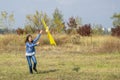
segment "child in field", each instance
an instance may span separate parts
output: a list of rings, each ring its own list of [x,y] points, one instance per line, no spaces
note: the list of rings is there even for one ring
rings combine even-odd
[[[37,71],[36,67],[37,63],[35,55],[35,46],[39,45],[39,42],[37,42],[39,39],[42,33],[42,30],[40,30],[38,36],[33,40],[31,35],[27,35],[25,42],[26,44],[26,57],[28,62],[29,68],[31,74],[32,74],[34,69],[35,72],[37,72]],[[34,65],[32,67],[32,64],[31,59],[33,61]],[[33,69],[32,69],[32,68],[33,68]]]

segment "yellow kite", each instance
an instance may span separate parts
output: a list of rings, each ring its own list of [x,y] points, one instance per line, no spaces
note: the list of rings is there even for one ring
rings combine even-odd
[[[56,43],[53,38],[51,34],[50,33],[49,29],[44,20],[43,18],[42,20],[41,20],[43,25],[46,30],[49,40],[51,45],[56,45]]]

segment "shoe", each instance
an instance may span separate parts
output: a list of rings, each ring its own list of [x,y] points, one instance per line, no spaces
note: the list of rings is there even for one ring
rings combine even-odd
[[[31,66],[30,69],[30,74],[33,74],[33,71]]]
[[[32,69],[36,72],[37,72],[37,69],[35,68]]]
[[[33,74],[33,72],[30,72],[30,74]]]
[[[33,71],[34,70],[36,72],[37,72],[36,65],[36,63],[34,63]]]

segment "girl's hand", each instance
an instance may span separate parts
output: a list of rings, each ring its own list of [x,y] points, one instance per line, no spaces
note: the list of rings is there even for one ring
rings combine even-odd
[[[48,26],[46,29],[46,32],[48,32],[49,28],[48,30]]]
[[[41,43],[39,42],[35,43],[38,45]]]
[[[43,31],[41,29],[39,33],[42,34]]]

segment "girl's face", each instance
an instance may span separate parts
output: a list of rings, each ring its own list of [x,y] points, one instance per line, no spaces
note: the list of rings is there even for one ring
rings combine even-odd
[[[30,41],[28,42],[32,42],[32,36],[29,36],[28,40]]]

